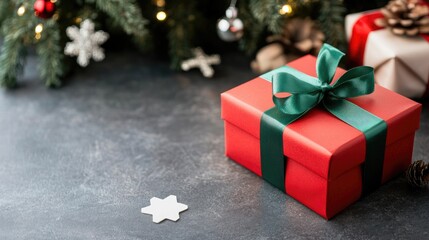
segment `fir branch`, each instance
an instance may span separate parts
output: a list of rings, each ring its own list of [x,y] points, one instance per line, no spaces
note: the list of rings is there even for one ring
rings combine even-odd
[[[39,68],[41,76],[44,80],[47,87],[57,87],[61,86],[60,78],[63,74],[63,54],[62,48],[60,42],[60,32],[58,24],[53,20],[48,20],[45,25],[45,29],[43,32],[42,37],[36,46],[36,49],[40,62]]]
[[[169,53],[171,60],[171,68],[178,70],[180,70],[181,62],[187,58],[191,57],[192,40],[194,35],[194,28],[195,24],[193,21],[195,20],[195,16],[191,16],[194,11],[196,11],[194,3],[177,3],[177,6],[174,5],[175,11],[170,11],[169,26],[170,27],[168,35],[169,45]]]
[[[321,2],[321,7],[318,19],[319,23],[320,23],[321,29],[324,33],[326,37],[326,42],[340,49],[341,50],[345,51],[346,47],[346,44],[344,28],[344,17],[346,10],[343,5],[343,0],[325,0]]]
[[[7,0],[1,0],[0,3],[0,24],[9,16],[11,12],[13,12],[12,4]]]
[[[112,18],[118,25],[122,27],[127,34],[135,36],[137,43],[144,44],[146,37],[148,33],[146,28],[147,20],[143,16],[139,6],[135,0],[86,0],[89,2],[95,2],[97,8],[104,12]]]
[[[261,23],[265,24],[271,32],[275,33],[279,33],[283,30],[284,18],[281,14],[279,14],[280,5],[278,0],[250,0],[249,4],[251,12],[256,19]]]
[[[252,13],[249,7],[249,0],[243,0],[239,6],[239,11],[240,17],[246,27],[244,29],[244,33],[243,37],[240,41],[239,45],[240,49],[244,51],[248,55],[252,55],[258,49],[260,41],[263,36],[263,32],[265,31],[265,24],[256,19]]]
[[[190,56],[191,50],[191,46],[187,32],[187,30],[183,24],[179,23],[172,27],[171,28],[168,34],[169,46],[169,52],[171,60],[171,68],[176,69],[176,70],[180,69],[181,62]]]
[[[17,34],[15,38],[9,36],[5,37],[3,45],[1,50],[0,61],[0,86],[8,88],[12,88],[16,86],[16,79],[20,72],[21,73],[23,68],[25,55],[25,49],[21,37],[23,35]]]
[[[0,60],[0,85],[4,87],[11,88],[16,86],[16,81],[17,77],[22,71],[25,58],[25,44],[28,38],[29,32],[33,32],[34,26],[33,20],[29,14],[22,16],[11,14],[8,18],[3,21],[2,24],[1,32],[4,37],[4,42],[1,49]]]

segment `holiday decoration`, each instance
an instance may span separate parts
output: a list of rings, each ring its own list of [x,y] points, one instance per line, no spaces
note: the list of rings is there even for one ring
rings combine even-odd
[[[165,7],[165,0],[155,0],[155,5],[156,5],[158,9],[157,8],[156,19],[159,21],[165,21],[167,17],[167,14],[164,9]]]
[[[34,4],[34,11],[35,15],[41,18],[47,19],[52,17],[54,14],[56,10],[55,0],[36,0]]]
[[[193,51],[194,58],[189,59],[182,62],[181,66],[182,70],[187,71],[191,69],[192,68],[198,67],[205,78],[210,78],[214,75],[214,71],[212,67],[210,66],[213,65],[220,64],[221,60],[220,61],[220,56],[218,54],[207,56],[201,48],[194,48]]]
[[[375,67],[375,79],[377,83],[384,87],[408,97],[415,98],[419,98],[428,95],[429,91],[429,63],[428,59],[429,53],[429,34],[420,34],[413,37],[406,37],[393,34],[390,29],[376,24],[379,20],[383,21],[384,16],[380,10],[377,10],[368,12],[352,14],[346,16],[346,30],[349,41],[349,59],[352,64],[358,66],[363,64]]]
[[[297,18],[289,20],[285,25],[285,28],[282,34],[269,37],[267,40],[269,44],[257,52],[256,59],[251,64],[253,70],[258,73],[263,73],[281,66],[306,54],[317,54],[321,47],[325,38],[324,34],[317,28],[315,22],[308,18],[304,19]]]
[[[37,0],[0,0],[0,34],[5,40],[1,46],[0,61],[0,85],[9,88],[15,87],[19,81],[18,77],[24,67],[27,47],[36,49],[37,58],[42,61],[40,71],[41,76],[46,86],[57,87],[61,85],[61,79],[74,68],[65,59],[65,43],[63,37],[68,26],[80,24],[83,19],[92,19],[97,26],[110,32],[112,38],[119,37],[123,38],[124,42],[133,41],[139,49],[146,50],[153,47],[155,51],[168,49],[171,69],[180,70],[182,62],[191,56],[194,43],[202,43],[209,48],[216,44],[216,49],[222,48],[217,40],[211,37],[218,31],[220,37],[226,41],[234,41],[239,40],[239,44],[230,46],[237,46],[249,56],[255,56],[256,52],[261,46],[261,40],[268,36],[280,34],[284,29],[284,25],[296,17],[312,17],[321,27],[326,37],[325,41],[341,48],[344,48],[343,30],[342,26],[345,10],[343,0],[310,1],[298,0],[280,1],[276,0],[258,1],[243,1],[231,0],[229,8],[224,12],[218,10],[224,7],[225,1],[193,0],[169,1],[167,5],[165,0],[142,1],[130,0],[81,0],[77,1]],[[147,19],[143,17],[141,8],[147,15]],[[360,6],[373,4],[366,4],[360,3]],[[42,27],[38,27],[36,33],[36,28],[40,23]]]
[[[280,8],[279,13],[279,14],[283,15],[288,14],[292,14],[293,10],[292,6],[289,4],[285,4]]]
[[[89,60],[92,58],[96,61],[100,61],[104,59],[105,55],[103,49],[99,46],[107,40],[109,36],[106,32],[102,31],[94,31],[94,24],[91,20],[87,19],[80,24],[80,29],[75,26],[68,27],[66,31],[67,35],[72,41],[66,44],[64,52],[66,55],[73,56],[77,56],[77,62],[80,66],[85,67],[89,64]]]
[[[399,35],[404,35],[413,36],[424,33],[429,33],[429,7],[424,5],[419,4],[420,0],[391,0],[385,7],[381,9],[381,12],[384,16],[384,18],[377,19],[376,23],[378,26],[390,28],[393,33]]]
[[[145,214],[149,214],[153,216],[153,222],[159,223],[166,219],[173,221],[176,221],[180,219],[179,213],[188,209],[187,205],[177,202],[177,198],[175,195],[171,195],[164,199],[161,199],[154,197],[150,200],[151,205],[147,207],[141,208],[141,212]]]
[[[70,65],[65,59],[64,49],[66,44],[63,38],[66,34],[66,30],[72,23],[79,24],[84,19],[90,18],[96,20],[100,26],[109,22],[109,29],[119,34],[126,33],[125,37],[135,41],[137,46],[144,47],[147,43],[149,33],[146,29],[147,21],[142,15],[139,5],[135,0],[94,0],[88,1],[22,0],[18,1],[12,0],[0,0],[0,22],[2,42],[0,52],[0,86],[12,88],[18,85],[18,77],[24,68],[26,53],[34,51],[26,51],[26,48],[34,49],[39,62],[41,78],[47,87],[59,87],[64,76],[72,70]],[[103,56],[98,54],[99,59]]]
[[[429,186],[429,164],[425,163],[423,160],[419,160],[414,162],[410,165],[406,171],[406,178],[408,182],[411,186],[420,188],[424,188]]]
[[[237,0],[232,0],[230,5],[228,9],[226,11],[226,16],[221,19],[218,20],[217,26],[217,30],[219,37],[223,40],[228,42],[240,40],[243,35],[243,28],[244,28],[242,20],[238,18],[238,12],[236,7],[235,7]]]
[[[222,118],[225,122],[225,137],[226,155],[294,198],[325,218],[329,219],[361,197],[370,193],[383,183],[404,171],[410,163],[412,154],[414,134],[419,125],[421,105],[375,84],[374,80],[373,69],[369,67],[360,67],[345,71],[336,67],[344,54],[329,45],[324,45],[320,51],[317,59],[308,55],[221,94]]]

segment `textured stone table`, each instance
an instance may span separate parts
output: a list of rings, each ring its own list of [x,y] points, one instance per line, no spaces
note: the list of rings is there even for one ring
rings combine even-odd
[[[350,207],[330,221],[326,221],[299,203],[275,189],[250,172],[224,157],[223,124],[220,118],[220,93],[253,77],[245,58],[238,54],[226,55],[222,66],[217,68],[217,77],[211,80],[202,78],[198,71],[179,73],[170,71],[166,63],[132,53],[110,54],[104,62],[95,64],[74,74],[63,89],[57,90],[45,89],[38,76],[34,59],[30,59],[20,89],[0,92],[0,239],[243,239],[420,239],[429,238],[429,191],[414,191],[408,188],[403,178],[396,179]],[[189,210],[182,213],[179,222],[164,221],[160,224],[153,224],[151,216],[140,214],[140,208],[148,205],[150,197],[164,198],[171,194],[178,195],[178,201],[189,205]],[[429,127],[429,107],[427,103],[423,110],[421,126],[416,138],[414,158],[428,161]]]

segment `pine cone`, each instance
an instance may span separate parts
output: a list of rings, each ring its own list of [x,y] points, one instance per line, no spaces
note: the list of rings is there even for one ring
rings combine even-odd
[[[423,188],[428,186],[429,184],[429,164],[427,164],[423,161],[422,160],[418,160],[418,161],[413,162],[408,168],[405,173],[406,174],[406,178],[409,184],[415,187]]]
[[[429,9],[427,6],[419,4],[419,0],[391,0],[381,11],[385,18],[377,20],[376,23],[377,25],[390,28],[393,33],[399,35],[415,36],[415,35],[423,33],[429,33]]]

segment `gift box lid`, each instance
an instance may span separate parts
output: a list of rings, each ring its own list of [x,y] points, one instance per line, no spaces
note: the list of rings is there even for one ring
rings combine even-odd
[[[283,132],[284,154],[325,179],[334,179],[351,169],[363,163],[365,159],[365,138],[363,133],[343,122],[322,108],[315,108],[298,120],[288,125]],[[271,83],[260,76],[252,80],[238,86],[221,94],[222,119],[238,127],[258,139],[260,138],[260,120],[263,113],[274,106],[272,99],[272,90]],[[421,105],[398,94],[376,85],[375,90],[372,94],[348,100],[384,120],[388,124],[386,146],[418,130]],[[308,55],[288,64],[288,66],[312,76],[316,76],[316,58]],[[338,68],[334,79],[336,79],[346,71]]]

